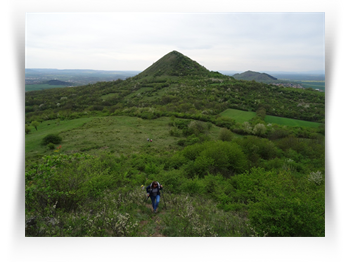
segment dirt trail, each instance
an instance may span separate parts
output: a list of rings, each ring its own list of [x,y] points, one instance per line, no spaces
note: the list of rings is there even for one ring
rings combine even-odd
[[[146,208],[147,207],[151,210],[152,214],[151,222],[154,226],[155,232],[149,237],[167,237],[160,233],[161,229],[160,225],[159,224],[161,220],[162,219],[158,216],[161,214],[165,214],[165,212],[163,209],[162,211],[158,213],[158,209],[156,214],[153,213],[153,208],[151,204],[146,204]],[[145,221],[141,221],[140,224],[141,225],[145,227],[149,222],[148,220],[143,220]],[[147,236],[147,233],[145,232],[142,233],[144,234],[142,235]]]

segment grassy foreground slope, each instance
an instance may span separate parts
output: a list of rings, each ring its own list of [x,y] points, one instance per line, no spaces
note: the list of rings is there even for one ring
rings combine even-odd
[[[68,153],[87,152],[90,154],[113,153],[118,156],[122,155],[128,155],[146,152],[155,155],[165,152],[173,152],[182,148],[176,144],[182,137],[169,136],[169,131],[172,127],[169,126],[170,118],[164,117],[152,120],[145,120],[136,117],[120,116],[109,116],[107,117],[90,117],[61,121],[57,125],[57,122],[52,120],[44,121],[38,126],[38,130],[32,129],[30,134],[26,135],[26,141],[25,150],[27,159],[45,154],[51,154],[52,150],[48,149],[47,146],[41,146],[41,140],[47,135],[52,133],[57,134],[63,139],[61,144],[62,146],[61,153]],[[221,128],[213,125],[207,134],[209,138],[216,139],[219,135]],[[147,143],[147,138],[152,139],[152,143]]]
[[[55,120],[50,120],[42,122],[37,128],[39,129],[37,131],[33,127],[30,134],[26,135],[25,140],[25,148],[26,158],[36,154],[42,154],[50,152],[47,147],[41,146],[41,142],[43,138],[47,135],[52,133],[56,134],[77,128],[83,125],[83,124],[92,120],[92,118],[78,118],[80,119],[68,120],[63,120],[58,122]]]

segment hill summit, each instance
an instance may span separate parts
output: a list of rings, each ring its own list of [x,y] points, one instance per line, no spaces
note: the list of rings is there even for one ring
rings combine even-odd
[[[278,79],[270,75],[265,73],[261,73],[248,70],[249,71],[247,71],[243,73],[238,74],[234,74],[233,77],[238,80],[246,80],[250,81],[254,80],[259,82],[260,81],[267,81],[276,80]]]
[[[160,76],[182,76],[195,75],[204,76],[209,75],[210,71],[206,69],[206,68],[195,61],[177,51],[172,51],[164,56],[154,63],[149,67],[136,76],[139,78],[151,76],[155,77]]]

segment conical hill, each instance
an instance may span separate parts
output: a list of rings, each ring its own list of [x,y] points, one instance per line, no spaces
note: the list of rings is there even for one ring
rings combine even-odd
[[[206,76],[211,72],[203,66],[194,61],[188,57],[176,51],[172,51],[164,56],[156,62],[139,74],[137,78],[147,77],[151,76],[155,77],[162,76],[186,76],[191,75]]]

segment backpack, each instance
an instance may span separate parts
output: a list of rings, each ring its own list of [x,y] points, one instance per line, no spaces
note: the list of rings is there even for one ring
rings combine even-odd
[[[149,191],[149,194],[152,190],[152,182],[149,187],[148,193]],[[160,184],[157,180],[158,188],[159,191],[160,189]]]

